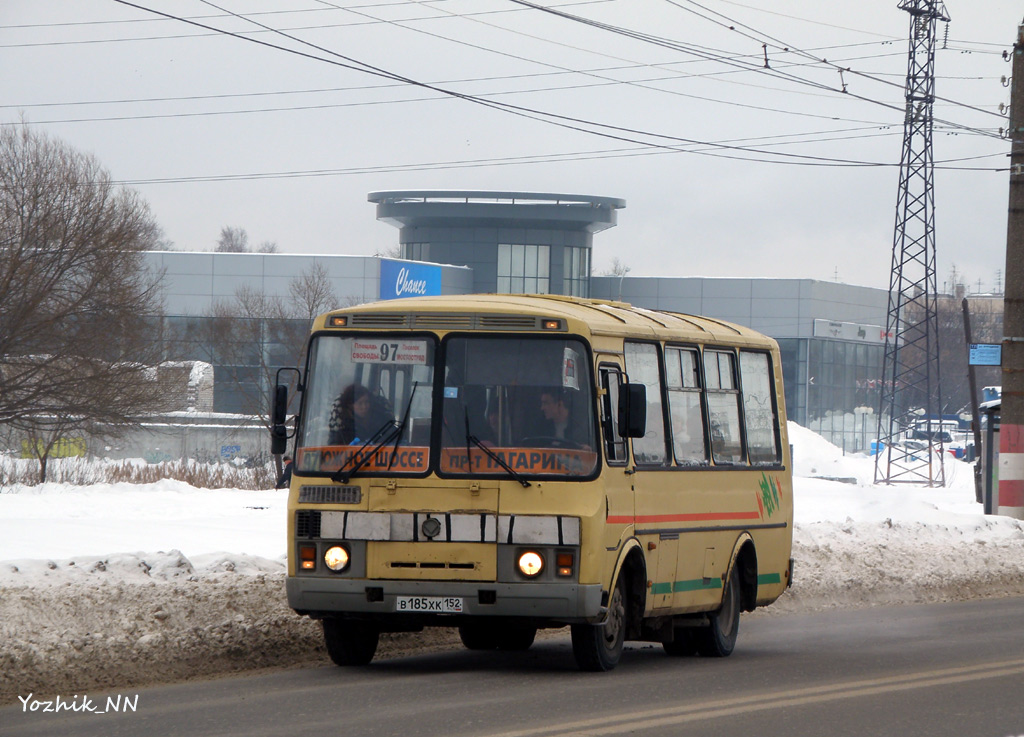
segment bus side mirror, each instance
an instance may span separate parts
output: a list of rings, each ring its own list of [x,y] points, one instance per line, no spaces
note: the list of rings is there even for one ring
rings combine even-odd
[[[278,384],[274,389],[271,399],[271,452],[274,456],[283,454],[287,448],[287,429],[286,425],[288,400],[288,389],[286,385]]]
[[[644,437],[646,430],[646,412],[647,408],[646,393],[646,386],[642,384],[631,383],[623,385],[620,395],[619,418],[619,427],[622,437]]]

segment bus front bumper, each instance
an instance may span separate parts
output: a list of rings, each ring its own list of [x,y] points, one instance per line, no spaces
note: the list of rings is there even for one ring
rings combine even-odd
[[[601,585],[583,585],[576,583],[512,583],[362,580],[316,577],[289,577],[285,580],[289,606],[300,613],[317,617],[337,615],[379,615],[383,618],[408,616],[397,612],[397,599],[404,596],[425,597],[457,597],[462,599],[462,613],[449,615],[437,615],[440,619],[474,616],[522,617],[564,623],[600,621],[604,616]]]

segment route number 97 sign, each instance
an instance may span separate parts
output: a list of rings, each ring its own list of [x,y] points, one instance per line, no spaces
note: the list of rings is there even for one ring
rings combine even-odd
[[[386,364],[393,363],[427,365],[427,340],[421,340],[383,339],[356,339],[352,341],[351,358],[352,363],[373,363]]]

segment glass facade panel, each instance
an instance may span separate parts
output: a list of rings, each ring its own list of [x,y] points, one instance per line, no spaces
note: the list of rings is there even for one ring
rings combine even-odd
[[[539,245],[499,244],[498,249],[497,288],[498,292],[517,293],[548,293],[550,288],[549,272],[550,268],[550,246]]]
[[[809,343],[806,382],[800,382],[798,376],[796,387],[786,386],[787,399],[805,383],[807,388],[804,424],[847,452],[869,452],[871,441],[877,433],[877,414],[880,398],[882,360],[885,346],[880,343],[856,343],[824,339],[811,339]],[[790,381],[784,361],[784,381]],[[790,410],[790,416],[799,422],[799,417]]]
[[[564,260],[563,294],[584,297],[589,297],[590,261],[590,249],[581,247],[564,247]]]
[[[401,245],[401,255],[404,259],[420,261],[429,261],[430,243],[407,243]]]

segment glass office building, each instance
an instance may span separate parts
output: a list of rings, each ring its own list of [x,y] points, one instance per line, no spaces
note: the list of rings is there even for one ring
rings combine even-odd
[[[397,227],[401,259],[368,256],[155,252],[146,255],[153,269],[163,271],[167,313],[160,331],[168,360],[203,360],[215,365],[215,410],[226,412],[248,412],[253,398],[265,396],[268,372],[297,363],[295,342],[308,328],[309,319],[285,320],[280,314],[242,314],[226,324],[214,325],[211,318],[247,290],[264,296],[268,305],[289,300],[291,284],[317,263],[325,272],[341,306],[407,295],[410,284],[432,295],[497,292],[562,294],[630,302],[636,306],[704,315],[748,326],[775,338],[781,348],[789,418],[816,431],[847,450],[864,450],[874,437],[887,305],[886,290],[805,279],[591,276],[594,234],[615,226],[623,199],[552,193],[420,190],[370,193],[378,218]]]

